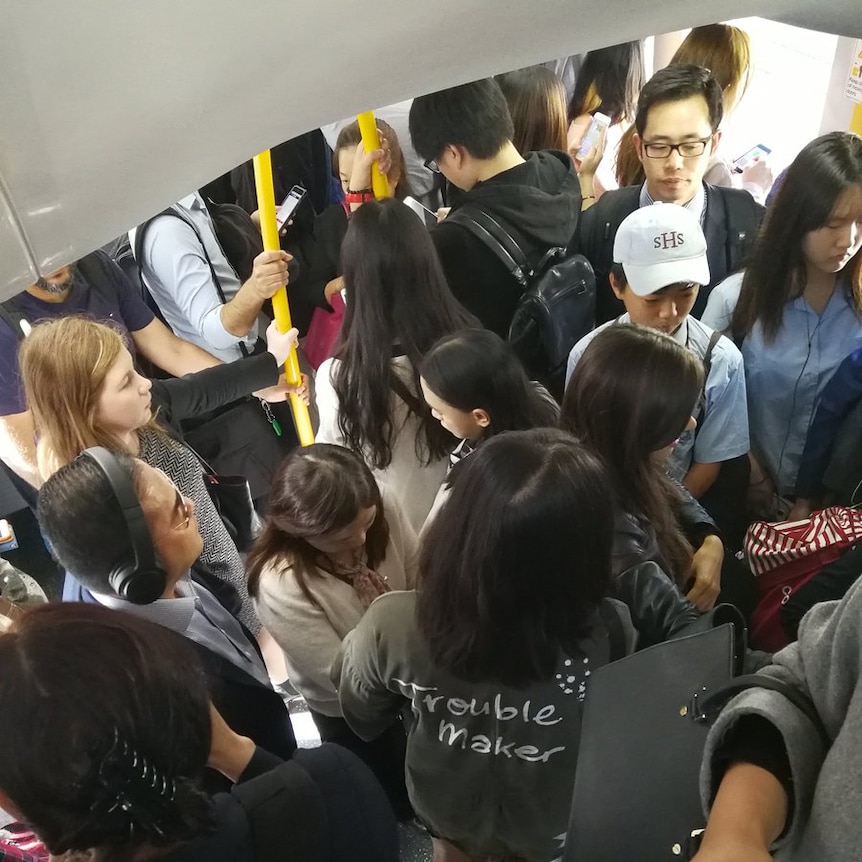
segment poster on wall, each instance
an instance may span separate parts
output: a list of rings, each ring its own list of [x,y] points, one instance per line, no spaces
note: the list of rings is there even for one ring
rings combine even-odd
[[[854,45],[854,51],[852,60],[844,93],[846,97],[858,103],[862,103],[862,40],[856,39]]]

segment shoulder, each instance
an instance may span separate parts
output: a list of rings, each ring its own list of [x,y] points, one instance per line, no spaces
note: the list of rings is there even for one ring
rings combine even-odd
[[[709,202],[720,202],[727,213],[729,221],[737,227],[741,227],[759,224],[765,212],[765,208],[756,201],[748,191],[726,186],[705,184],[709,215]]]
[[[395,591],[387,593],[374,600],[363,618],[363,625],[373,628],[379,631],[394,625],[406,628],[412,628],[415,614],[417,593],[413,590],[408,591]]]
[[[742,366],[742,354],[732,340],[722,334],[714,344],[711,357],[713,368],[719,363],[723,363],[727,366],[733,367]],[[689,335],[692,345],[701,358],[705,358],[711,340],[717,330],[698,319],[689,316]]]

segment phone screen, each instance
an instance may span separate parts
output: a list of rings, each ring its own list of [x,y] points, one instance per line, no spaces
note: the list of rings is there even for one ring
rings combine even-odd
[[[734,169],[737,173],[741,173],[744,169],[758,162],[771,152],[771,149],[761,144],[757,144],[733,162]]]
[[[306,194],[306,189],[298,185],[294,185],[277,210],[276,217],[277,225],[280,232],[293,214]]]

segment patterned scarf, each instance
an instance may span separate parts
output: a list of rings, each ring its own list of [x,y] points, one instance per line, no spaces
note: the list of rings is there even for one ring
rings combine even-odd
[[[364,551],[358,561],[352,565],[345,564],[329,559],[327,569],[337,578],[352,586],[357,595],[364,610],[366,610],[377,597],[391,591],[386,579],[367,565],[367,558]]]

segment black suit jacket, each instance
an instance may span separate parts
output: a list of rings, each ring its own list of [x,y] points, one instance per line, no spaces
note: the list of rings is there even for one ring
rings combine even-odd
[[[705,208],[703,224],[711,282],[701,290],[691,313],[698,319],[704,312],[711,288],[743,266],[745,258],[754,240],[765,210],[745,191],[705,184]],[[610,285],[609,275],[613,261],[613,245],[617,229],[622,221],[639,207],[641,186],[637,185],[605,192],[595,205],[582,214],[578,230],[570,244],[570,250],[583,254],[591,262],[596,278],[596,325],[615,319],[625,311],[623,303],[617,299]]]

